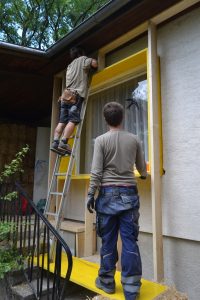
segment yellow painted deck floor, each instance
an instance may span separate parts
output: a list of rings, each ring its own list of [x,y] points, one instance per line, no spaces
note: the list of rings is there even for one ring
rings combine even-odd
[[[99,267],[97,263],[90,262],[73,256],[73,266],[70,281],[71,281],[92,291],[105,296],[111,299],[120,300],[124,300],[122,288],[120,280],[120,272],[117,271],[115,276],[116,284],[116,293],[111,295],[107,294],[95,287],[95,280],[97,276]],[[157,296],[167,290],[167,286],[162,285],[157,283],[142,279],[142,284],[139,300],[153,300]],[[62,260],[62,267],[61,274],[63,278],[65,277],[67,265],[68,264],[66,255],[63,253]],[[50,271],[54,271],[54,263],[50,263]],[[46,262],[44,268],[47,269],[46,266]],[[41,264],[41,259],[40,262]]]

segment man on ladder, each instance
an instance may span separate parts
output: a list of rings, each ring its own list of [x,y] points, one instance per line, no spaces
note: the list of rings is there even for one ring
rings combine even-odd
[[[76,125],[80,123],[80,115],[81,111],[82,103],[87,95],[89,84],[89,73],[92,68],[96,69],[98,65],[96,59],[90,58],[84,55],[84,50],[79,47],[73,47],[70,51],[70,55],[72,62],[68,65],[66,75],[66,87],[62,94],[60,98],[60,113],[59,122],[54,132],[54,139],[52,143],[51,149],[52,151],[62,155],[71,154],[71,148],[68,143],[68,140],[73,133]]]

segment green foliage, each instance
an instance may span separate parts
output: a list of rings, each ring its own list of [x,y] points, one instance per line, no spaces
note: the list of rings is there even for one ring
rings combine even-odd
[[[10,233],[12,233],[16,230],[16,226],[15,223],[11,222],[0,222],[0,241],[2,241],[8,239]]]
[[[22,256],[18,254],[17,250],[13,249],[9,249],[5,250],[0,249],[0,279],[3,279],[6,273],[7,273],[13,270],[19,270],[22,268],[23,264],[23,260]]]
[[[0,184],[2,184],[8,178],[14,174],[18,172],[23,172],[22,165],[23,159],[29,150],[29,146],[27,144],[26,147],[22,148],[22,150],[15,155],[15,159],[12,160],[9,165],[5,165],[4,169],[0,175]],[[11,195],[9,196],[13,197],[13,195]]]
[[[22,262],[23,262],[22,258],[14,248],[7,249],[3,249],[4,247],[3,241],[8,241],[11,233],[12,234],[17,230],[15,222],[2,221],[0,224],[0,279],[2,279],[6,273],[12,270],[19,270],[22,266]],[[29,150],[29,146],[27,145],[23,149],[16,154],[14,159],[7,165],[5,165],[4,169],[0,175],[0,185],[6,184],[6,182],[9,178],[17,173],[23,172],[22,166],[23,160],[25,156]],[[18,195],[16,191],[12,191],[7,194],[0,197],[0,200],[4,200],[11,201],[16,199]]]
[[[15,44],[34,47],[40,49],[45,49],[47,48],[61,38],[95,12],[101,7],[110,1],[106,0],[35,0],[0,0],[0,38],[8,42]]]
[[[5,200],[10,201],[17,199],[18,194],[16,193],[18,192],[15,191],[11,192],[0,198],[1,200]]]

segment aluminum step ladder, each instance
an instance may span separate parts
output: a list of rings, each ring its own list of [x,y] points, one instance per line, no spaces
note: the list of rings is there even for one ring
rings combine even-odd
[[[62,214],[64,207],[65,203],[67,199],[70,187],[71,179],[75,160],[77,156],[78,144],[80,138],[86,111],[88,100],[88,93],[85,99],[82,104],[81,113],[81,119],[80,123],[76,127],[76,132],[75,132],[71,155],[70,156],[67,172],[63,173],[59,172],[59,169],[62,157],[68,156],[70,155],[63,155],[57,154],[55,163],[51,180],[47,196],[47,199],[44,211],[44,215],[47,219],[49,216],[54,217],[54,222],[53,227],[59,232],[62,219]],[[65,179],[62,192],[57,191],[58,186],[57,183],[57,178],[60,176],[65,176]],[[54,207],[51,202],[55,203],[55,212],[50,211],[51,207]]]

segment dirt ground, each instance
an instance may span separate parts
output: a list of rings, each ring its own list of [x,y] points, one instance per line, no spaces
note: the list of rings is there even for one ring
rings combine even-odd
[[[111,300],[110,298],[104,297],[100,295],[96,295],[96,293],[90,291],[84,288],[72,283],[70,283],[69,291],[71,292],[66,294],[65,300]],[[159,296],[154,299],[155,300],[189,300],[189,299],[186,294],[181,293],[176,290],[174,287],[170,288],[165,292]]]
[[[177,291],[176,290],[175,288],[169,288],[168,290],[161,295],[155,298],[154,300],[189,300],[189,298],[184,294]],[[91,299],[92,300],[111,300],[108,298],[106,298],[102,296],[96,296]]]

